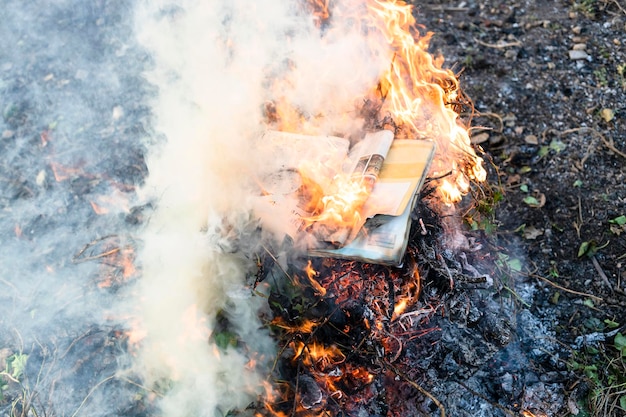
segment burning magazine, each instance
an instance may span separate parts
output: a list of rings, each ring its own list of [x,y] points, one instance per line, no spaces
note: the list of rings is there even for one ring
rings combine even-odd
[[[394,140],[392,131],[382,130],[370,133],[352,147],[347,139],[328,136],[308,136],[274,131],[266,133],[262,139],[265,146],[276,147],[275,155],[281,155],[269,167],[261,183],[263,194],[258,200],[255,211],[264,226],[278,234],[283,233],[293,240],[306,242],[307,253],[313,256],[330,256],[399,266],[406,248],[411,220],[411,212],[434,153],[434,142],[419,140]]]

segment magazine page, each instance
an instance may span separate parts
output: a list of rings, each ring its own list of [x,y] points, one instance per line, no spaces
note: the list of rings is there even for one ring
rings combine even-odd
[[[332,249],[324,249],[316,248],[309,251],[311,256],[325,256],[398,266],[401,262],[407,247],[411,221],[411,214],[433,158],[435,147],[434,143],[428,141],[408,140],[395,140],[388,153],[375,188],[370,198],[374,202],[367,200],[372,212],[383,212],[368,219],[355,238],[343,247]]]
[[[313,221],[308,230],[319,243],[318,247],[341,247],[354,238],[365,222],[368,216],[362,211],[375,185],[383,165],[384,160],[393,141],[393,132],[386,130],[374,132],[369,132],[358,142],[351,149],[344,165],[344,175],[340,175],[334,178],[333,186],[323,199],[323,205],[318,215],[311,217]]]
[[[408,204],[399,216],[378,215],[368,220],[355,238],[348,244],[343,247],[329,250],[315,249],[309,251],[309,255],[313,256],[330,257],[354,260],[371,263],[395,266],[400,266],[408,244],[413,204]]]
[[[433,158],[435,146],[433,142],[421,140],[403,139],[395,139],[386,158],[377,182],[363,210],[369,218],[377,214],[399,216],[410,202],[413,196],[422,187],[426,172]]]

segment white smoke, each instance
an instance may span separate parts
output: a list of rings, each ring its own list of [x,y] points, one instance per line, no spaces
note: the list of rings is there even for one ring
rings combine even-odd
[[[160,405],[166,416],[204,415],[213,416],[235,408],[243,408],[259,395],[268,372],[263,366],[274,355],[272,341],[259,320],[259,311],[267,303],[246,286],[246,276],[254,271],[253,253],[259,242],[247,233],[252,225],[250,214],[255,175],[272,156],[255,146],[255,140],[265,129],[263,110],[269,100],[287,100],[307,115],[326,115],[316,120],[318,132],[325,133],[355,129],[361,123],[355,115],[355,102],[376,84],[381,72],[390,65],[390,53],[381,53],[384,39],[369,40],[360,22],[337,20],[338,25],[321,32],[311,14],[303,10],[299,2],[271,0],[252,1],[236,0],[210,1],[188,0],[175,3],[168,1],[146,1],[137,8],[136,24],[139,41],[149,50],[155,68],[146,76],[159,92],[153,105],[157,131],[167,140],[148,160],[149,176],[145,189],[146,198],[156,200],[156,208],[143,235],[141,301],[143,339],[139,367],[147,384],[168,386]],[[238,349],[218,349],[212,341],[218,314],[226,314],[241,343]],[[363,8],[363,1],[343,2],[345,8]],[[374,52],[371,45],[380,45]]]

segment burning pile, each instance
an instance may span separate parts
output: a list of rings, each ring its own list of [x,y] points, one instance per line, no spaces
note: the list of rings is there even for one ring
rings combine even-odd
[[[277,266],[275,256],[266,248],[261,279],[271,283],[272,291],[268,300],[274,316],[269,324],[281,347],[274,371],[276,391],[257,415],[294,416],[376,415],[413,415],[403,402],[411,390],[417,391],[443,410],[442,405],[416,382],[420,377],[414,356],[433,354],[439,328],[431,320],[434,314],[443,312],[445,295],[454,289],[454,278],[441,254],[446,246],[433,243],[444,233],[439,215],[469,191],[472,181],[483,181],[486,175],[481,160],[470,145],[467,129],[458,118],[458,113],[471,105],[461,92],[455,75],[442,67],[442,60],[433,58],[427,51],[431,33],[421,35],[412,14],[412,7],[401,2],[373,0],[364,5],[367,13],[350,16],[368,30],[380,32],[389,44],[391,66],[382,76],[379,83],[357,100],[362,104],[354,111],[364,118],[364,129],[391,129],[396,137],[437,141],[437,153],[429,182],[413,215],[419,219],[421,227],[413,229],[408,250],[401,269],[350,261],[318,259],[303,266],[293,259],[287,270]],[[290,103],[278,101],[267,106],[270,128],[300,132],[317,132],[316,118],[307,118]],[[360,193],[360,186],[349,183],[325,198],[332,202],[316,211],[327,222],[338,210],[337,222],[345,221],[345,212],[357,213],[363,199],[347,197]],[[328,2],[308,2],[322,31],[333,18],[348,18],[340,4],[330,11]],[[319,196],[312,196],[312,205],[318,206]],[[427,293],[422,293],[422,285],[429,285]]]
[[[442,229],[436,213],[445,213],[469,191],[471,182],[485,179],[481,158],[476,155],[458,112],[471,105],[461,92],[455,74],[427,52],[430,34],[421,33],[413,18],[411,6],[399,1],[353,0],[345,1],[306,1],[305,10],[288,10],[275,2],[265,2],[255,11],[237,1],[223,4],[222,16],[201,6],[191,10],[147,9],[154,25],[143,25],[143,39],[163,65],[153,76],[167,100],[158,113],[159,128],[169,139],[164,151],[152,163],[147,189],[154,187],[159,204],[144,235],[142,293],[143,323],[146,335],[140,356],[147,386],[161,386],[164,380],[174,381],[161,406],[173,415],[245,408],[267,378],[267,367],[273,368],[269,392],[258,415],[335,415],[360,413],[381,414],[399,408],[403,393],[388,395],[397,390],[420,389],[412,365],[438,331],[431,317],[442,308],[439,301],[455,282],[440,254],[445,246],[423,243],[441,238]],[[267,236],[265,225],[250,217],[250,195],[258,192],[260,166],[277,159],[269,150],[251,146],[261,129],[317,136],[339,136],[354,145],[367,132],[387,130],[397,139],[436,142],[436,155],[415,216],[419,220],[401,268],[321,258],[303,264],[298,251],[278,234]],[[313,222],[322,218],[326,227],[336,221],[351,223],[363,204],[362,191],[368,183],[357,183],[356,190],[336,187],[320,196],[301,169],[307,188],[300,189],[300,200],[314,212]],[[268,334],[257,329],[263,327],[279,344],[278,359],[272,367]],[[179,59],[171,51],[186,50],[179,40],[188,40],[193,54]],[[280,40],[269,47],[257,39],[263,34]],[[258,31],[239,33],[233,28],[251,25]],[[178,114],[198,116],[181,125]],[[208,27],[217,27],[216,32],[197,38]],[[207,50],[197,58],[198,43]],[[311,166],[328,161],[311,160]],[[221,97],[215,104],[210,96]]]

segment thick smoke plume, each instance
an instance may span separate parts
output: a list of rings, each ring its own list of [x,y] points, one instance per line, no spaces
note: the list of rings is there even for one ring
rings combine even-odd
[[[154,200],[156,208],[143,235],[141,301],[143,338],[139,366],[148,386],[168,386],[160,403],[165,415],[217,415],[231,409],[244,407],[260,395],[274,348],[259,319],[259,310],[267,301],[251,292],[248,277],[254,270],[254,253],[261,241],[249,231],[256,229],[250,216],[252,196],[260,192],[254,182],[273,157],[257,140],[266,128],[267,102],[288,102],[302,114],[302,130],[323,134],[356,130],[362,122],[356,112],[358,101],[376,84],[382,71],[390,65],[391,54],[384,50],[385,41],[372,33],[370,38],[359,20],[335,20],[340,26],[321,28],[303,2],[267,0],[259,1],[226,0],[218,1],[146,2],[137,8],[136,24],[139,41],[150,52],[154,67],[147,75],[149,82],[158,88],[158,96],[153,104],[157,130],[165,139],[148,160],[149,175],[145,189],[146,198]],[[216,324],[225,317],[239,340],[237,348],[217,347]],[[345,9],[366,11],[363,2],[342,2]]]

